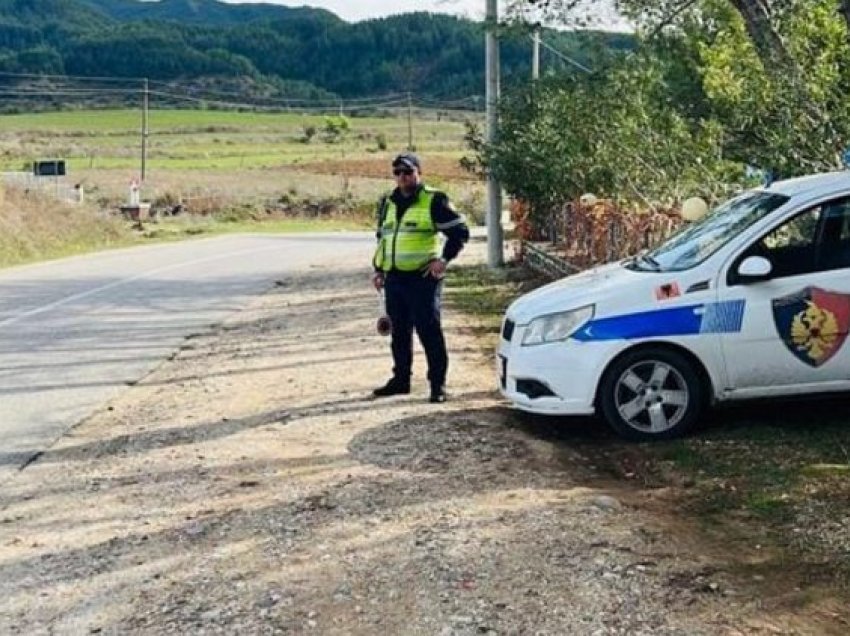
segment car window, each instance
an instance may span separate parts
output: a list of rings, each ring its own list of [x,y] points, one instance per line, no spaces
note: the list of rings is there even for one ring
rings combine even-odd
[[[843,198],[821,204],[796,215],[761,238],[741,255],[730,272],[729,283],[735,284],[734,270],[744,258],[755,255],[767,258],[772,264],[772,278],[780,278],[842,268],[850,268],[850,198]]]
[[[822,271],[843,268],[850,268],[850,198],[830,202],[824,206],[824,218],[820,238],[820,243],[818,251],[818,270]]]
[[[788,222],[777,228],[764,237],[761,242],[764,250],[768,253],[772,253],[800,248],[812,248],[816,241],[818,224],[822,211],[821,206],[807,211],[795,217]]]
[[[685,226],[682,231],[675,235],[653,250],[631,261],[627,266],[638,271],[679,271],[691,268],[701,263],[715,253],[741,232],[768,215],[788,201],[788,197],[776,193],[758,190],[754,190],[742,194],[726,202],[698,221]]]
[[[761,239],[748,251],[747,255],[758,255],[767,258],[773,266],[772,278],[780,278],[813,272],[816,268],[816,249],[818,229],[823,210],[820,205],[797,215],[771,231]]]

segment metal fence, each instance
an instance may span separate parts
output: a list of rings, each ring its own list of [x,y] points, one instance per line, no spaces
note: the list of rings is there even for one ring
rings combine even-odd
[[[527,206],[520,203],[512,206],[512,213],[520,237],[526,246],[535,244],[534,248],[523,250],[523,257],[536,269],[546,270],[550,275],[557,274],[563,275],[595,265],[622,259],[658,244],[678,229],[682,223],[680,214],[674,209],[629,210],[618,207],[611,201],[603,200],[590,205],[585,205],[579,202],[571,202],[550,216],[545,227],[529,218]],[[559,267],[552,265],[552,259],[564,263]]]
[[[29,172],[2,172],[0,176],[0,181],[4,186],[65,202],[78,203],[82,201],[83,194],[79,186],[70,185],[65,177],[49,176],[36,176]]]

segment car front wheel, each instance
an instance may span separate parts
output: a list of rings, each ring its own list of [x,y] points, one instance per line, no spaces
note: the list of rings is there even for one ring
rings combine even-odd
[[[674,438],[683,435],[697,423],[704,406],[704,390],[693,364],[683,355],[673,350],[655,347],[631,351],[615,361],[605,374],[600,385],[599,402],[605,420],[622,436],[635,441],[642,441]]]

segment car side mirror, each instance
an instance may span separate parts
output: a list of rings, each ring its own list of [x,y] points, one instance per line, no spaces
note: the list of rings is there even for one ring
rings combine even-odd
[[[740,263],[737,269],[737,274],[738,278],[741,283],[748,283],[762,281],[769,279],[773,270],[771,262],[767,259],[761,256],[749,256]]]

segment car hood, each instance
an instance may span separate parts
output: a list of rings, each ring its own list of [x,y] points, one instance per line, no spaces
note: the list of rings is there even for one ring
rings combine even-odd
[[[597,304],[615,295],[621,295],[626,288],[630,289],[637,283],[651,287],[656,278],[657,274],[645,272],[636,272],[626,268],[620,263],[612,263],[561,279],[522,296],[511,304],[506,315],[518,324],[526,324],[538,316],[571,310],[591,304]]]

